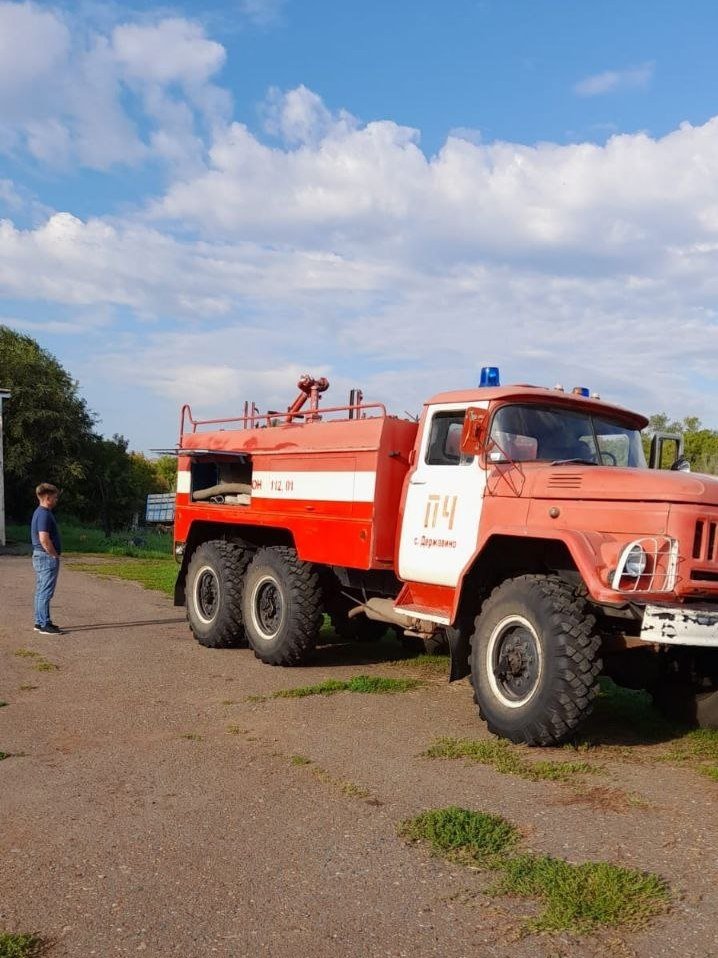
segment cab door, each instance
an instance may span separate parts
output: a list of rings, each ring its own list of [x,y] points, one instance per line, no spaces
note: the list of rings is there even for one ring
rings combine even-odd
[[[408,482],[400,535],[398,572],[401,579],[450,586],[455,586],[463,569],[475,553],[487,476],[476,457],[461,456],[460,441],[467,406],[437,405],[429,409],[417,457],[416,467]],[[473,402],[473,406],[487,407],[488,403]]]

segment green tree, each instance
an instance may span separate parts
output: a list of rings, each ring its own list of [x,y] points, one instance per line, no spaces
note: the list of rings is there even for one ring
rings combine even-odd
[[[664,412],[650,417],[644,440],[647,455],[651,436],[657,432],[680,433],[684,438],[684,454],[691,464],[691,471],[718,475],[718,431],[704,428],[699,418],[694,416],[687,416],[680,420],[671,420]],[[670,467],[670,462],[664,461],[661,467]],[[665,456],[670,457],[670,447]]]
[[[4,408],[4,441],[6,512],[19,521],[25,520],[36,506],[34,488],[39,481],[53,482],[63,489],[63,505],[70,511],[75,511],[84,496],[83,486],[86,472],[86,451],[91,438],[95,418],[78,392],[78,385],[51,354],[43,349],[31,338],[0,325],[0,384],[12,393]]]
[[[175,492],[177,479],[177,461],[176,457],[169,455],[163,455],[152,461],[158,478],[163,486],[156,491],[163,492]]]

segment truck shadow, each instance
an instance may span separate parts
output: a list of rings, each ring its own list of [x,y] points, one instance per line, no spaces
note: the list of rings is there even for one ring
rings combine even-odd
[[[600,692],[591,715],[581,726],[569,744],[579,749],[606,746],[636,747],[658,745],[676,740],[691,730],[689,725],[669,720],[653,706],[650,694],[644,690],[632,690],[617,685],[608,677],[600,677]]]

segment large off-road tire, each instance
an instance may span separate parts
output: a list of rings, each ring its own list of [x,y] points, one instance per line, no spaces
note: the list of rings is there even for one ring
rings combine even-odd
[[[301,664],[315,646],[323,620],[322,609],[322,593],[317,572],[312,565],[299,560],[294,549],[286,547],[261,548],[255,555],[247,571],[242,599],[242,611],[247,639],[257,658],[268,664],[289,666]]]
[[[496,588],[484,603],[471,640],[471,673],[480,712],[490,731],[513,742],[534,745],[551,745],[567,737],[590,712],[598,687],[600,637],[595,632],[595,621],[584,598],[571,586],[556,576],[525,575],[504,582]]]
[[[188,565],[185,592],[186,609],[191,630],[199,643],[209,648],[227,648],[247,645],[241,613],[241,598],[244,575],[252,555],[236,543],[215,540],[202,543],[193,554]]]

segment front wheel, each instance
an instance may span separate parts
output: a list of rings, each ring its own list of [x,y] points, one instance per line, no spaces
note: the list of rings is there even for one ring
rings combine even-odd
[[[485,602],[475,622],[475,630],[471,640],[471,673],[480,712],[490,731],[514,742],[535,745],[554,744],[567,737],[590,712],[598,689],[600,639],[595,631],[595,619],[589,612],[587,602],[574,588],[556,576],[526,575],[503,582]]]
[[[322,606],[322,594],[317,573],[311,565],[300,560],[294,549],[286,547],[269,547],[258,550],[246,574],[242,600],[242,609],[247,639],[257,658],[268,664],[277,665],[297,665],[304,661],[315,645],[323,621]]]

